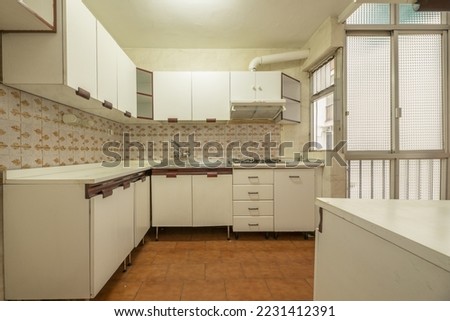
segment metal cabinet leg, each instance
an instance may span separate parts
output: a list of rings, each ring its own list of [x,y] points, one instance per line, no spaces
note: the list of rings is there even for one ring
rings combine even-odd
[[[126,258],[123,262],[123,272],[126,272],[127,271],[127,267]]]
[[[230,240],[230,226],[227,226],[227,240]]]
[[[156,227],[155,241],[158,241],[159,235],[159,227]]]
[[[128,256],[128,266],[131,266],[132,264],[132,256],[131,252]]]

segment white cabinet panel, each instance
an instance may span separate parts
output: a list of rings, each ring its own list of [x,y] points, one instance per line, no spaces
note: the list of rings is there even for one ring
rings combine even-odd
[[[176,177],[167,177],[163,175],[152,176],[152,226],[192,226],[192,192],[191,175],[179,175]]]
[[[268,185],[273,184],[273,170],[269,169],[247,169],[249,170],[241,169],[235,169],[233,172],[233,184],[238,185]]]
[[[232,175],[219,175],[216,177],[208,177],[205,175],[192,175],[193,185],[193,226],[228,226],[232,225]]]
[[[134,233],[135,231],[134,240],[135,248],[144,237],[150,227],[150,211],[151,213],[150,204],[150,182],[147,178],[145,181],[139,181],[135,183],[134,215],[135,221],[135,225]]]
[[[233,215],[246,216],[273,216],[274,211],[273,207],[274,205],[273,201],[233,201]]]
[[[126,259],[129,253],[133,250],[134,246],[134,204],[135,196],[134,194],[135,184],[131,184],[128,188],[124,189],[122,188],[118,188],[114,190],[114,198],[117,203],[115,211],[117,212],[118,220],[117,229],[118,239],[118,243],[116,247],[119,263]]]
[[[117,107],[117,96],[118,74],[117,66],[118,64],[117,58],[119,47],[118,45],[112,37],[101,24],[101,23],[97,21],[97,49],[98,87],[97,97],[100,102],[108,101],[115,107]]]
[[[240,216],[233,216],[233,231],[238,232],[269,232],[273,231],[273,216],[262,216],[258,217]]]
[[[230,119],[230,72],[192,72],[192,108],[193,120],[203,120],[207,119],[226,120]]]
[[[64,5],[65,37],[65,54],[66,58],[65,65],[66,82],[69,87],[76,89],[80,87],[90,92],[92,98],[97,98],[97,82],[96,29],[96,19],[83,3],[81,0],[65,0]]]
[[[175,118],[179,120],[192,120],[192,113],[191,108],[192,103],[191,90],[191,72],[153,72],[153,86],[154,120],[163,120],[167,121],[170,118]]]
[[[269,200],[273,199],[273,185],[260,185],[256,186],[244,185],[233,185],[233,200],[248,200],[252,201],[259,200]]]
[[[232,101],[246,100],[250,101],[255,100],[277,100],[281,99],[281,73],[271,71],[269,72],[231,72],[230,81],[230,95]]]
[[[315,199],[315,171],[311,169],[279,169],[274,171],[274,198],[275,208],[274,212],[275,220],[275,231],[314,231],[315,227],[315,207],[314,203]]]
[[[118,109],[126,113],[126,112],[130,113],[132,117],[136,117],[137,113],[136,78],[136,67],[130,58],[126,54],[123,50],[119,48],[118,55],[118,63],[117,67],[118,71],[118,82],[117,89]]]

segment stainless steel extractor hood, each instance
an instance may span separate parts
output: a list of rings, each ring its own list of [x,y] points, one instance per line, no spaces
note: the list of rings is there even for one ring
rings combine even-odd
[[[280,100],[262,101],[231,101],[230,116],[230,120],[246,120],[275,121],[281,113],[285,110],[286,100],[284,99],[278,99]]]

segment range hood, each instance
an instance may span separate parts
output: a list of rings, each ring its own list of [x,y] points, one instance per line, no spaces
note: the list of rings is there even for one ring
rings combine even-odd
[[[243,120],[266,121],[275,121],[281,113],[285,110],[286,100],[284,99],[277,100],[255,101],[231,101],[230,116],[230,120]]]

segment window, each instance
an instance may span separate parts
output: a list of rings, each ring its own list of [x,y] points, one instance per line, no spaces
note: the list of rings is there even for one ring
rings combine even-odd
[[[316,148],[317,150],[326,149],[333,149],[334,143],[334,100],[335,68],[335,58],[333,58],[312,73],[312,88],[313,96],[311,100],[313,112],[312,123],[313,141],[317,143]]]
[[[413,11],[411,5],[404,4],[396,5],[368,4],[362,6],[346,21],[353,26],[347,30],[346,63],[346,122],[347,144],[346,158],[350,160],[348,168],[348,197],[356,198],[440,199],[443,194],[442,173],[447,161],[445,131],[445,113],[446,108],[444,88],[447,88],[445,47],[447,35],[446,25],[440,25],[443,16],[439,13]],[[386,21],[388,16],[395,23],[384,28],[372,28],[377,22]],[[435,25],[421,28],[421,25]],[[401,24],[415,25],[410,27]]]

